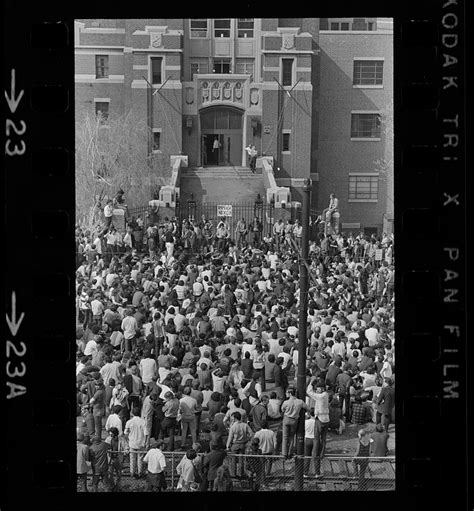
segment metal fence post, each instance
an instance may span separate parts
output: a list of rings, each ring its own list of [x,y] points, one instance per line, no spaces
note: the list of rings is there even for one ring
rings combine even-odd
[[[171,476],[171,485],[174,492],[175,487],[174,482],[175,465],[174,461],[174,452],[171,452],[171,463],[172,467]]]

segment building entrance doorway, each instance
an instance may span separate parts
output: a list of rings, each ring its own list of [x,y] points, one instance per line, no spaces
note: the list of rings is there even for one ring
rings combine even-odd
[[[201,160],[203,166],[240,166],[242,161],[242,112],[235,108],[223,107],[215,107],[207,109],[201,113]]]

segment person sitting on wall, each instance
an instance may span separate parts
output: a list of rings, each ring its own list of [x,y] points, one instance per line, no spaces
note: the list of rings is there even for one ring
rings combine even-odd
[[[330,199],[328,209],[326,213],[326,223],[331,226],[333,216],[339,216],[338,204],[338,200],[333,192],[330,195]]]

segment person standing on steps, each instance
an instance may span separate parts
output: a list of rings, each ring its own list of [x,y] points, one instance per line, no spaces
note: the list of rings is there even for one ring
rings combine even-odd
[[[252,173],[255,173],[256,169],[257,149],[256,151],[255,145],[251,145],[249,144],[245,149],[247,152],[249,156],[249,166]]]

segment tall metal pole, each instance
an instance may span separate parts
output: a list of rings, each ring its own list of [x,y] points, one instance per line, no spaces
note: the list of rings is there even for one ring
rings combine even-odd
[[[301,254],[299,262],[300,278],[300,293],[299,312],[298,335],[298,355],[297,378],[297,394],[299,399],[305,400],[306,396],[306,363],[307,341],[307,319],[308,285],[309,280],[308,267],[309,241],[309,226],[310,204],[311,180],[306,178],[303,185],[302,222],[302,239]],[[303,490],[304,447],[305,427],[305,410],[301,409],[297,427],[296,440],[296,450],[297,456],[295,469],[295,488],[298,492]]]

